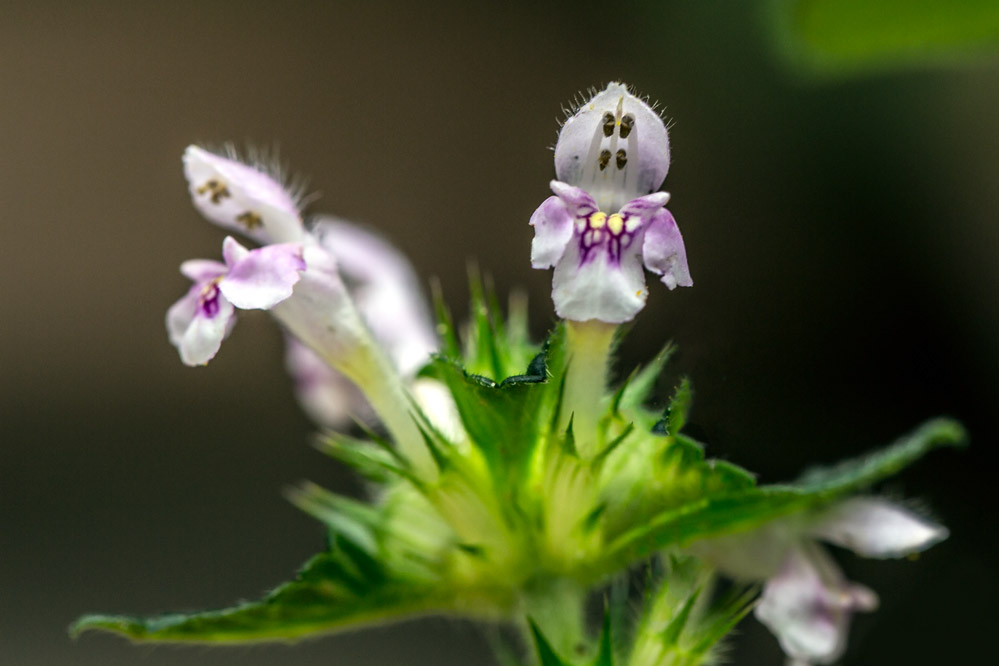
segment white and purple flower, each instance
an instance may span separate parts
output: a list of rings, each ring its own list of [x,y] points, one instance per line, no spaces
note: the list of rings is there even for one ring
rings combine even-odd
[[[185,151],[183,158],[184,169],[193,203],[206,218],[222,227],[246,236],[263,245],[290,242],[302,242],[305,232],[298,204],[298,196],[267,170],[210,152],[192,144]]]
[[[383,348],[405,381],[409,383],[437,348],[436,334],[425,298],[418,288],[419,281],[405,256],[380,236],[361,227],[331,218],[320,219],[312,228],[312,237],[336,259],[338,270],[357,309],[374,338]],[[372,409],[356,386],[307,347],[289,336],[286,357],[286,366],[294,381],[299,400],[311,417],[323,426],[337,427],[349,422],[350,418],[370,419]]]
[[[235,325],[235,309],[269,309],[290,297],[306,266],[301,245],[293,243],[272,245],[250,251],[231,237],[225,238],[223,245],[224,263],[208,260],[188,260],[181,265],[181,272],[195,283],[189,292],[168,310],[166,321],[170,340],[178,349],[184,363],[192,366],[205,364],[215,356],[223,340]]]
[[[898,558],[927,549],[947,537],[947,529],[888,501],[867,497],[859,497],[846,500],[811,518],[792,518],[776,521],[750,533],[695,544],[692,550],[714,564],[724,574],[740,580],[765,580],[762,596],[754,612],[757,618],[775,634],[782,648],[790,658],[802,663],[828,664],[837,660],[844,651],[852,612],[876,610],[878,596],[865,586],[848,581],[827,552],[817,543],[817,539],[850,549],[859,555],[871,558]]]
[[[533,213],[530,223],[535,229],[531,258],[533,268],[555,268],[552,294],[558,316],[575,321],[597,320],[616,325],[632,319],[643,307],[648,296],[643,267],[658,274],[669,289],[692,285],[682,237],[671,213],[664,208],[670,194],[658,191],[669,169],[669,144],[666,126],[652,108],[619,83],[613,83],[582,106],[562,127],[555,150],[556,180],[551,183],[553,194]]]

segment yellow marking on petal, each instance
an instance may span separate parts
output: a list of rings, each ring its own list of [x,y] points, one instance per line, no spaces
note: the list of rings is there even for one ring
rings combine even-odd
[[[622,231],[624,227],[624,219],[619,213],[615,213],[608,218],[607,225],[610,232],[615,235],[619,235]]]
[[[601,212],[597,212],[592,214],[589,218],[589,224],[590,228],[595,229],[599,229],[603,227],[607,221],[607,217],[606,213]]]
[[[196,192],[200,195],[210,193],[210,199],[213,204],[219,204],[223,198],[232,196],[224,182],[213,179],[207,181],[201,186],[197,188]]]
[[[247,211],[236,217],[236,221],[244,226],[249,231],[250,231],[263,226],[263,221],[260,215],[251,211]]]

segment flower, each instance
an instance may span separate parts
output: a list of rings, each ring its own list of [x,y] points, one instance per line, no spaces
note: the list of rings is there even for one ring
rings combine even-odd
[[[642,266],[658,274],[669,289],[692,285],[682,237],[671,213],[664,208],[670,194],[656,191],[662,184],[669,168],[669,141],[665,124],[648,104],[631,94],[623,84],[613,83],[586,103],[563,125],[555,150],[556,180],[551,183],[553,194],[533,213],[530,223],[535,229],[531,258],[534,269],[555,268],[552,294],[558,316],[575,321],[596,320],[616,324],[631,320],[644,306],[648,294]]]
[[[249,251],[230,236],[223,241],[224,263],[208,260],[188,260],[181,265],[181,272],[195,283],[188,293],[168,310],[166,321],[170,340],[178,349],[184,363],[188,365],[204,365],[215,356],[223,340],[235,325],[235,309],[269,309],[290,297],[306,266],[301,244],[277,244]]]
[[[302,242],[305,232],[295,193],[269,173],[259,168],[209,152],[192,144],[185,151],[183,158],[184,171],[194,204],[207,219],[229,230],[238,232],[262,244],[293,242]]]
[[[336,259],[338,270],[357,309],[376,342],[380,344],[404,380],[410,382],[437,347],[436,334],[424,296],[417,287],[419,281],[405,256],[378,235],[363,228],[334,218],[322,218],[314,224],[310,236]],[[308,348],[289,336],[286,357],[286,367],[293,378],[298,399],[310,416],[320,424],[330,427],[342,426],[352,417],[371,421],[371,409],[360,390]]]
[[[792,659],[807,663],[832,663],[841,656],[845,648],[851,612],[875,610],[878,604],[877,594],[864,586],[847,581],[833,560],[815,540],[820,539],[852,550],[859,555],[872,558],[897,558],[924,550],[947,537],[947,529],[890,502],[870,497],[848,499],[809,519],[792,518],[773,522],[751,533],[721,538],[695,544],[692,550],[733,578],[745,580],[766,580],[760,602],[754,610],[756,617],[776,635],[785,653]]]

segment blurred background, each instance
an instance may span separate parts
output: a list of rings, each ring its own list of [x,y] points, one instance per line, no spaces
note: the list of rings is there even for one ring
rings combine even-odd
[[[520,285],[530,292],[534,331],[540,338],[553,321],[549,273],[529,269],[530,213],[547,196],[559,111],[580,89],[622,79],[661,103],[672,127],[673,165],[665,186],[683,234],[696,287],[669,292],[657,283],[623,348],[620,367],[626,372],[672,338],[681,349],[663,385],[689,374],[697,391],[690,433],[708,443],[708,452],[756,470],[764,483],[790,479],[810,463],[832,461],[890,441],[932,415],[947,414],[963,419],[973,437],[970,450],[937,452],[888,485],[887,491],[920,501],[953,530],[951,538],[914,562],[870,562],[840,552],[846,572],[882,594],[882,610],[856,618],[845,665],[972,663],[994,646],[992,614],[998,594],[991,450],[999,436],[999,61],[994,45],[995,3],[935,3],[979,11],[964,42],[955,9],[933,10],[933,3],[783,2],[504,3],[260,2],[14,2],[0,9],[0,650],[3,665],[487,664],[492,659],[475,626],[436,619],[283,646],[217,649],[136,646],[96,633],[71,641],[64,629],[80,613],[95,611],[140,613],[217,607],[262,595],[323,546],[322,528],[281,498],[282,487],[306,478],[347,493],[360,490],[349,474],[308,445],[314,429],[296,406],[283,370],[280,334],[266,315],[245,316],[210,367],[186,369],[165,337],[164,311],[189,287],[176,268],[185,258],[217,256],[223,232],[200,219],[190,204],[179,158],[194,141],[271,146],[322,195],[309,209],[372,225],[401,246],[424,278],[438,276],[454,311],[465,313],[467,260],[476,258],[503,294]],[[731,652],[735,664],[779,664],[782,658],[773,638],[748,619]],[[900,13],[906,4],[930,12],[914,25]]]

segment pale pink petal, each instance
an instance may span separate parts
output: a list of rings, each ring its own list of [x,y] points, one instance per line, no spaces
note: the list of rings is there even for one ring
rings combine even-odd
[[[662,120],[648,104],[628,91],[627,87],[619,83],[612,83],[579,108],[563,125],[555,150],[556,173],[559,180],[582,188],[589,192],[606,212],[615,212],[626,202],[659,189],[665,179],[670,163],[668,133]]]
[[[175,346],[179,347],[198,310],[202,285],[196,283],[186,294],[169,308],[166,317],[166,324],[170,342]]]
[[[226,236],[223,242],[222,252],[224,261],[228,271],[237,263],[249,255],[250,250],[242,245],[231,236]]]
[[[621,323],[631,320],[644,307],[648,294],[643,270],[636,249],[638,245],[637,241],[622,252],[619,263],[613,262],[607,251],[593,251],[583,260],[578,243],[571,241],[554,271],[552,296],[557,314],[562,318],[577,321],[599,320],[609,323]]]
[[[167,311],[167,327],[171,342],[177,347],[183,362],[190,366],[203,365],[213,358],[218,351],[223,340],[227,336],[235,322],[233,306],[220,294],[213,282],[206,285],[196,285],[181,299]]]
[[[545,200],[532,216],[529,224],[534,227],[535,233],[532,243],[531,252],[532,267],[539,269],[549,268],[556,265],[561,258],[573,235],[574,216],[570,212],[565,203],[558,196],[552,196]]]
[[[262,247],[248,252],[230,266],[228,275],[220,281],[219,288],[228,300],[234,305],[242,309],[269,309],[292,295],[294,285],[300,281],[302,272],[306,269],[302,245],[290,243]]]
[[[815,543],[804,543],[791,548],[780,572],[766,583],[761,599],[754,612],[757,618],[775,634],[782,648],[789,657],[814,663],[825,664],[836,661],[842,654],[845,648],[850,617],[853,611],[872,610],[877,606],[877,596],[867,588],[847,582],[832,560]]]
[[[183,156],[184,169],[194,204],[206,218],[224,228],[238,232],[263,244],[287,242],[302,242],[304,229],[294,196],[279,180],[263,170],[207,151],[193,145],[188,147]]]
[[[670,290],[678,286],[692,286],[693,283],[689,272],[683,240],[672,214],[667,209],[659,209],[646,229],[643,246],[643,258],[645,266],[650,270],[662,276],[661,280]]]
[[[553,193],[566,204],[571,214],[584,216],[590,213],[600,210],[599,206],[592,196],[585,189],[556,180],[550,181],[550,187]]]
[[[180,268],[181,273],[195,283],[206,283],[217,277],[224,275],[227,271],[226,265],[217,261],[201,259],[183,261]]]
[[[813,536],[852,550],[861,556],[875,558],[897,558],[921,551],[945,539],[949,535],[946,528],[923,518],[893,503],[875,498],[858,498],[844,500],[822,515],[811,530]]]

